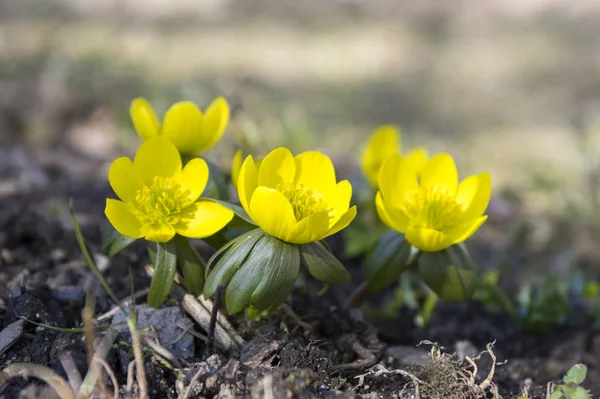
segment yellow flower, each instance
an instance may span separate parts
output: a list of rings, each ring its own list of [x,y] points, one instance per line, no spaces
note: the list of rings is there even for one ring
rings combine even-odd
[[[253,221],[266,233],[284,241],[295,244],[305,244],[320,240],[345,228],[356,216],[356,206],[350,207],[352,188],[349,182],[345,180],[337,183],[334,168],[330,158],[319,152],[305,152],[294,157],[287,148],[278,148],[267,155],[257,167],[251,155],[246,158],[240,170],[237,188],[241,204]]]
[[[209,172],[206,162],[198,157],[188,162],[183,169],[180,155],[175,146],[165,137],[157,136],[148,139],[138,149],[133,162],[127,157],[118,158],[111,165],[108,176],[110,184],[120,200],[107,199],[105,213],[111,223],[119,233],[132,238],[144,238],[149,241],[167,242],[177,234],[192,238],[204,238],[212,235],[222,229],[233,217],[233,212],[216,203],[198,199],[204,190],[208,180]]]
[[[154,110],[147,100],[143,98],[137,98],[132,101],[130,108],[130,114],[135,128],[140,137],[145,140],[158,135],[164,135],[175,145],[181,154],[188,155],[194,155],[212,148],[221,138],[229,122],[230,110],[227,102],[223,97],[218,97],[209,106],[204,114],[194,103],[187,101],[178,102],[172,105],[165,114],[162,126]]]
[[[361,166],[363,173],[374,188],[378,186],[378,182],[379,170],[386,159],[395,154],[400,154],[401,138],[400,132],[393,125],[383,125],[374,131],[371,136],[367,145],[363,151],[361,159]],[[418,147],[408,152],[405,156],[409,164],[418,171],[421,170],[428,156],[427,152],[423,147]]]
[[[243,155],[241,150],[237,150],[233,157],[231,171],[231,178],[233,186],[237,188],[239,174],[241,169],[243,160],[242,157]],[[257,168],[259,168],[262,161],[262,159],[257,159],[255,162]]]
[[[491,179],[489,174],[484,172],[464,179],[459,185],[455,163],[450,155],[442,153],[433,157],[426,162],[419,177],[412,167],[408,167],[408,161],[400,155],[391,156],[382,166],[379,177],[380,189],[376,197],[376,207],[381,220],[389,227],[404,234],[407,241],[417,248],[427,252],[437,252],[468,239],[484,222],[488,218],[484,214],[491,196]]]

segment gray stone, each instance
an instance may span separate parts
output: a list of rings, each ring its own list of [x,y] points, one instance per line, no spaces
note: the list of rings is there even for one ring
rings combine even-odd
[[[168,307],[157,309],[151,307],[147,305],[137,305],[136,309],[138,313],[138,329],[142,330],[150,328],[157,332],[160,345],[171,352],[177,358],[186,359],[194,356],[195,349],[193,335],[183,332],[192,327],[193,323],[184,313],[179,307]],[[113,324],[122,323],[116,327],[120,334],[130,342],[131,339],[128,327],[126,323],[128,317],[119,311],[113,318]]]

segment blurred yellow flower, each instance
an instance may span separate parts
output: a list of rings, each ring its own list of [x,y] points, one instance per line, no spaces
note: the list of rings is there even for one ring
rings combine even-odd
[[[265,233],[287,242],[295,244],[305,244],[318,241],[343,229],[353,220],[356,214],[356,206],[350,207],[353,186],[346,180],[337,183],[333,164],[327,156],[317,151],[305,152],[294,157],[287,148],[278,148],[269,153],[258,166],[250,155],[245,159],[239,174],[237,188],[241,204],[252,219]]]
[[[379,177],[380,189],[376,197],[376,207],[381,220],[389,227],[404,234],[407,241],[417,248],[427,252],[437,252],[468,239],[487,219],[485,213],[491,194],[491,176],[486,172],[466,178],[459,184],[455,163],[450,155],[442,153],[433,157],[426,162],[419,176],[404,157],[395,155],[387,159],[381,169]]]
[[[137,151],[133,162],[127,157],[118,158],[111,165],[108,176],[110,184],[120,200],[107,199],[105,213],[111,223],[119,233],[132,238],[143,238],[156,242],[167,242],[177,234],[192,238],[203,238],[213,235],[224,227],[233,217],[233,212],[217,203],[198,199],[204,190],[209,176],[208,166],[203,159],[195,158],[188,162],[183,169],[180,155],[177,149],[169,140],[162,136],[155,136],[144,142]]]
[[[188,156],[197,154],[212,148],[221,138],[229,122],[230,116],[230,110],[227,101],[222,97],[218,97],[207,108],[205,114],[193,103],[188,101],[177,102],[171,106],[165,114],[162,126],[154,110],[148,101],[143,98],[137,98],[132,101],[130,108],[130,113],[135,129],[141,138],[145,140],[158,135],[162,135],[166,137],[176,146],[180,153]]]
[[[401,140],[401,135],[397,128],[391,125],[384,125],[373,131],[371,135],[366,147],[364,148],[361,159],[361,166],[363,173],[374,188],[379,186],[378,179],[380,169],[385,160],[391,156],[396,154],[400,154]],[[428,156],[427,151],[421,147],[417,147],[408,152],[405,156],[409,164],[419,172],[422,168]]]

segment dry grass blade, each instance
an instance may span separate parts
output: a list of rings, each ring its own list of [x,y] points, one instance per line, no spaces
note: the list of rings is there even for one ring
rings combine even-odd
[[[86,348],[88,365],[91,365],[94,354],[94,343],[95,339],[94,328],[94,311],[96,299],[95,291],[91,289],[86,296],[84,309],[82,311],[82,316],[84,332],[84,337]]]
[[[123,305],[129,302],[145,296],[148,294],[149,288],[146,288],[140,291],[139,291],[132,295],[128,296],[121,301],[119,306],[114,307],[110,310],[97,317],[97,321],[101,321],[110,318],[119,312],[119,311]]]
[[[74,392],[78,392],[81,386],[82,378],[77,367],[73,358],[70,352],[65,352],[59,355],[59,359],[68,378],[71,387]]]
[[[136,373],[139,387],[139,391],[140,399],[145,399],[148,397],[147,390],[147,380],[144,367],[142,348],[141,341],[141,332],[136,329],[136,320],[133,312],[128,322],[129,327],[132,337],[132,343],[134,352],[134,356],[136,364]]]
[[[106,335],[102,339],[95,352],[88,372],[77,395],[77,399],[85,399],[90,397],[98,380],[101,375],[101,371],[102,363],[96,360],[100,359],[104,360],[112,346],[113,343],[119,333],[115,329],[110,329]]]
[[[10,377],[25,377],[23,378],[33,377],[37,378],[47,383],[58,395],[62,399],[75,399],[75,396],[69,385],[63,378],[47,367],[39,365],[27,363],[13,363],[2,371]]]
[[[144,339],[147,344],[156,352],[161,356],[168,360],[178,369],[182,369],[181,363],[166,349],[158,344],[154,339],[154,337],[149,334],[144,334]]]
[[[126,393],[127,397],[131,396],[133,390],[134,378],[134,369],[136,365],[136,361],[132,360],[128,365],[127,378]]]
[[[118,399],[119,387],[117,379],[112,369],[105,360],[97,358],[96,361],[101,363],[109,377],[110,377],[112,385],[113,385],[113,399]]]

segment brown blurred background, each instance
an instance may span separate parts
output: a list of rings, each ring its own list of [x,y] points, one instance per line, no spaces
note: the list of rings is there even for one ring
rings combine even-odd
[[[138,96],[147,97],[162,114],[171,103],[185,98],[205,107],[217,94],[227,96],[236,113],[224,140],[207,155],[227,168],[235,148],[242,145],[260,154],[283,144],[297,151],[317,148],[331,155],[349,177],[358,175],[358,154],[368,134],[380,124],[393,123],[401,127],[405,147],[424,144],[433,152],[446,151],[455,156],[462,176],[486,170],[493,175],[495,200],[490,207],[491,227],[480,232],[477,239],[493,243],[499,254],[519,240],[523,220],[527,222],[527,243],[518,242],[540,255],[560,259],[553,269],[579,262],[592,266],[600,257],[596,242],[600,143],[600,1],[537,0],[437,1],[348,0],[330,1],[258,0],[106,0],[1,0],[0,11],[0,197],[28,190],[31,186],[53,183],[46,166],[29,176],[22,172],[35,163],[66,169],[75,176],[105,183],[107,165],[117,156],[132,153],[139,142],[128,118],[129,101]]]

